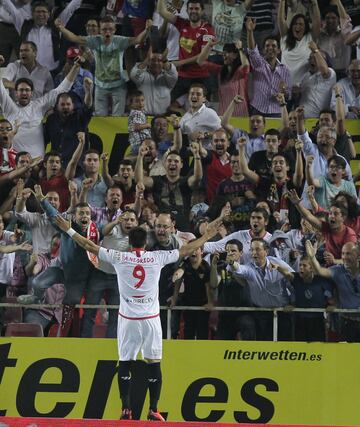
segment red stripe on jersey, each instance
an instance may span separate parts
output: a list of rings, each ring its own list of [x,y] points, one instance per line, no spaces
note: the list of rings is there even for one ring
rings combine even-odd
[[[124,315],[119,312],[119,316],[120,316],[126,319],[131,320],[144,320],[154,318],[159,316],[159,313],[155,315],[144,317],[129,317]]]

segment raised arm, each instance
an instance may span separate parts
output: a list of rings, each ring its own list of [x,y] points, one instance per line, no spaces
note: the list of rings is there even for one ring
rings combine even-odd
[[[288,198],[291,202],[296,208],[302,217],[306,219],[309,223],[315,227],[316,229],[321,230],[322,226],[322,221],[316,217],[307,209],[301,204],[301,200],[298,195],[296,191],[297,190],[290,190],[287,194]]]
[[[105,152],[101,154],[102,168],[102,176],[108,188],[114,185],[114,181],[109,173],[108,163],[109,157],[108,153]]]
[[[123,220],[122,215],[120,215],[114,220],[104,225],[102,229],[102,234],[105,236],[111,233],[111,232],[115,226],[121,224],[122,220]]]
[[[247,160],[246,159],[246,145],[247,141],[245,137],[240,137],[237,142],[238,150],[239,150],[240,166],[242,172],[245,176],[247,178],[251,181],[256,184],[258,184],[260,177],[258,174],[253,171],[249,169]]]
[[[289,129],[289,116],[287,108],[287,106],[284,93],[283,92],[279,92],[276,98],[279,103],[281,110],[281,131],[286,130],[284,129]]]
[[[303,158],[302,153],[303,143],[299,140],[298,139],[295,143],[296,157],[295,167],[295,171],[293,177],[293,183],[296,188],[298,188],[302,187],[304,177],[303,170]]]
[[[182,134],[180,126],[180,117],[174,114],[169,117],[168,118],[167,120],[172,124],[174,132],[173,133],[173,144],[171,148],[170,149],[171,151],[174,150],[178,152],[182,149],[182,145],[183,141],[182,138]]]
[[[244,101],[244,97],[243,99],[240,95],[235,95],[233,99],[224,113],[221,119],[221,126],[232,135],[233,135],[234,131],[234,127],[230,124],[230,120],[233,114],[236,105]]]
[[[140,183],[142,182],[145,186],[146,188],[151,189],[153,186],[153,181],[152,177],[144,176],[143,164],[144,156],[145,155],[147,150],[145,147],[141,146],[140,147],[136,161],[135,168],[135,179],[136,183]]]
[[[360,37],[360,29],[354,31],[348,35],[347,36],[345,39],[346,46],[347,45],[352,45],[356,43],[356,42]]]
[[[190,144],[190,149],[192,153],[194,161],[194,173],[188,179],[188,183],[189,187],[193,188],[201,182],[203,176],[203,172],[201,159],[199,151],[199,144],[194,142]]]
[[[69,180],[68,185],[68,187],[70,195],[70,203],[69,207],[66,212],[71,213],[75,212],[76,205],[78,204],[77,185],[75,181],[71,180]]]
[[[311,33],[314,41],[318,40],[319,34],[320,36],[321,22],[321,18],[320,11],[318,5],[317,0],[311,0],[310,10],[311,24]]]
[[[197,249],[203,246],[203,244],[213,237],[218,233],[218,229],[222,222],[217,219],[216,219],[208,225],[204,235],[197,239],[187,244],[182,246],[179,250],[179,254],[180,258],[182,258],[190,255]]]
[[[142,44],[146,39],[150,33],[150,32],[152,25],[153,24],[151,19],[147,19],[149,20],[146,20],[145,29],[135,37],[130,37],[129,41],[129,45],[132,46],[140,44]]]
[[[85,133],[83,132],[79,132],[78,131],[77,136],[79,142],[68,164],[64,174],[66,179],[69,180],[73,179],[75,176],[76,168],[78,163],[80,159],[84,148],[85,142]]]
[[[86,107],[90,109],[93,105],[93,80],[89,77],[85,77],[84,80],[83,85],[85,93],[84,99],[84,103]]]
[[[284,0],[280,0],[280,2],[278,12],[278,17],[277,21],[280,34],[281,37],[285,37],[288,31],[288,27],[286,21],[286,17],[285,19],[286,13],[285,9],[286,7],[286,1]]]
[[[249,17],[247,17],[245,23],[247,35],[248,48],[251,50],[255,49],[256,45],[255,39],[254,36],[254,31],[256,27],[256,25],[255,20],[254,20]]]
[[[21,33],[21,29],[25,20],[24,16],[20,13],[19,14],[15,6],[11,0],[1,0],[0,5],[1,3],[4,8],[11,16],[12,17],[14,26],[19,34]]]
[[[272,261],[270,263],[270,269],[279,271],[287,280],[292,281],[294,280],[294,276],[293,272],[292,272],[284,266],[282,265],[280,265]]]
[[[57,227],[70,236],[72,240],[73,240],[80,246],[86,250],[96,255],[99,253],[100,247],[91,241],[86,238],[82,236],[73,229],[72,230],[70,222],[64,219],[61,215],[57,215],[54,219],[54,223],[55,223]]]
[[[200,65],[201,65],[206,61],[207,61],[209,55],[212,49],[217,43],[217,41],[213,39],[211,40],[209,40],[205,46],[202,49],[200,54],[195,57],[197,57],[196,62]]]
[[[82,36],[79,36],[75,34],[69,30],[65,28],[64,24],[60,19],[56,19],[55,21],[55,25],[57,29],[61,32],[65,39],[71,42],[72,43],[77,44],[82,46],[86,45],[86,37]]]
[[[306,180],[309,186],[313,186],[316,188],[320,188],[320,182],[318,179],[314,178],[312,170],[314,160],[314,156],[307,156],[306,159],[306,163],[305,174]]]
[[[316,258],[316,249],[311,243],[308,239],[305,243],[306,250],[307,256],[308,256],[315,271],[315,273],[323,277],[328,279],[332,279],[332,274],[330,269],[321,267],[317,259]]]
[[[66,25],[76,10],[81,6],[82,0],[72,0],[71,2],[67,4],[67,5],[61,13],[60,12],[59,19],[64,23],[65,27]]]
[[[158,0],[158,11],[164,20],[173,24],[176,22],[177,18],[175,15],[168,11],[167,6],[166,8],[165,0]]]
[[[25,173],[41,163],[42,161],[42,157],[37,157],[33,159],[32,159],[29,165],[23,166],[19,168],[17,168],[5,174],[0,176],[0,186],[10,181],[23,176]]]
[[[331,75],[331,74],[330,70],[321,52],[318,47],[314,41],[310,41],[309,43],[309,47],[312,52],[314,55],[315,61],[319,71],[324,79],[328,79]]]

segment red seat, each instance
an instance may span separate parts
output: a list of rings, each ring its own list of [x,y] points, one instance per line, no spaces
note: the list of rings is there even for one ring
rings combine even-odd
[[[5,326],[10,323],[19,323],[23,321],[23,311],[21,307],[5,307],[4,310],[3,318],[3,322]],[[15,297],[3,297],[0,302],[7,303],[17,303],[17,298]]]
[[[106,338],[107,325],[105,324],[94,324],[93,329],[93,338]]]
[[[11,323],[6,326],[5,332],[5,336],[12,336],[33,337],[42,337],[44,336],[42,327],[40,324],[22,323]]]

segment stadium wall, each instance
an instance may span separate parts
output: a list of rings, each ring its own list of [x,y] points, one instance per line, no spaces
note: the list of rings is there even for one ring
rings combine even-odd
[[[326,425],[359,425],[358,397],[360,393],[360,344],[324,343],[247,342],[241,341],[178,341],[164,341],[163,388],[159,407],[168,421],[238,423]],[[117,353],[117,340],[104,339],[39,338],[1,338],[0,339],[0,416],[43,417],[117,420],[121,410],[116,377]],[[132,392],[136,417],[145,420],[149,404],[146,396],[145,367],[143,362],[135,362],[135,386]]]

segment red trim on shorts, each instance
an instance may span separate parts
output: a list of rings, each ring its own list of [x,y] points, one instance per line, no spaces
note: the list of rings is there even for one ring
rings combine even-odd
[[[119,316],[120,316],[126,319],[131,320],[144,320],[154,318],[159,316],[159,314],[154,315],[145,317],[129,317],[124,315],[119,312]]]

